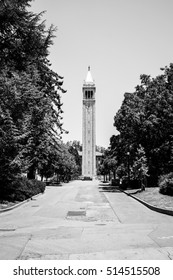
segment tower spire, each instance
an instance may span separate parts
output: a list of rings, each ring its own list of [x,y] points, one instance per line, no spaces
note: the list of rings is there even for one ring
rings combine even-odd
[[[86,80],[84,81],[88,84],[91,84],[92,83],[93,85],[94,81],[91,74],[90,70],[90,66],[88,66],[88,70]]]

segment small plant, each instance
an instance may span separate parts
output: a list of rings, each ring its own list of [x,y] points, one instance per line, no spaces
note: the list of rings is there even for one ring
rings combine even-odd
[[[173,196],[173,172],[170,173],[165,175],[160,176],[158,184],[159,186],[159,191],[161,194]]]

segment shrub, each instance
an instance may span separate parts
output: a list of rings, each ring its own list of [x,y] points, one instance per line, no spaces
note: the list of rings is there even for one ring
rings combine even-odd
[[[141,187],[141,180],[137,179],[132,179],[134,180],[130,180],[129,185],[130,188],[133,189],[140,189]]]
[[[126,190],[129,186],[129,180],[125,178],[122,180],[122,184],[120,186],[121,189]]]
[[[118,179],[112,179],[111,181],[111,185],[114,186],[119,186],[120,184],[120,180]]]
[[[165,175],[160,176],[158,184],[159,184],[159,191],[161,194],[173,196],[173,172],[170,173]]]
[[[22,201],[40,193],[43,193],[45,190],[45,183],[40,181],[34,180],[28,180],[28,179],[24,177],[25,178],[19,178],[12,182],[6,189],[6,191],[1,199],[5,199],[11,201]]]

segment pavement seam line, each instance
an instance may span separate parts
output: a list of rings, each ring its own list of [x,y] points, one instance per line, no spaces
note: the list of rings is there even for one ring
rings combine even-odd
[[[122,222],[118,216],[113,208],[111,203],[105,193],[103,191],[103,193],[105,196],[110,206],[110,207],[117,218],[120,223],[122,224]]]
[[[150,232],[147,236],[158,246],[157,250],[162,253],[163,253],[161,250],[158,249],[162,249],[162,248],[158,242],[156,242],[158,241],[153,238],[151,237],[153,236],[149,236],[156,231],[159,227],[157,224],[157,227]],[[169,255],[168,255],[169,256],[167,257],[171,259]],[[168,254],[169,254],[169,252],[167,252]],[[165,252],[164,254],[166,254],[167,255]]]
[[[28,243],[32,238],[32,234],[31,233],[25,244],[21,250],[18,257],[15,259],[20,260],[23,253]]]
[[[172,260],[171,255],[167,250],[168,257],[171,261]]]

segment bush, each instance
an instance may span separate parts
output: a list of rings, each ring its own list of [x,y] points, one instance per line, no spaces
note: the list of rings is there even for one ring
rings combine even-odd
[[[1,197],[1,199],[5,199],[9,201],[22,201],[40,193],[42,193],[46,190],[45,189],[46,184],[43,182],[35,180],[28,180],[26,177],[17,179],[10,184],[6,189],[6,191],[7,192],[3,193],[3,197]]]
[[[111,185],[114,186],[119,186],[120,184],[120,180],[118,179],[112,179],[111,181]]]
[[[159,191],[161,194],[173,196],[173,172],[170,173],[165,175],[160,176],[158,184],[159,184]]]
[[[134,180],[130,180],[129,183],[129,187],[132,189],[137,189],[141,188],[141,180],[137,179],[132,179]]]
[[[122,183],[120,186],[121,189],[126,190],[129,186],[129,180],[128,179],[124,179],[123,178]]]
[[[141,181],[137,179],[133,179],[132,181],[132,179],[128,180],[127,178],[124,178],[121,185],[120,186],[123,190],[130,189],[137,189],[141,188]]]

